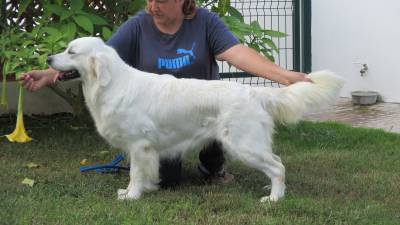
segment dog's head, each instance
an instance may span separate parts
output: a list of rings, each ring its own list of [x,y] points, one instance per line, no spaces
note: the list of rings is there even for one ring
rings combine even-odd
[[[112,59],[111,55],[116,53],[112,48],[106,45],[100,38],[92,37],[85,37],[76,39],[70,42],[67,48],[64,52],[55,55],[49,56],[47,61],[48,65],[56,70],[63,72],[73,71],[74,70],[78,71],[84,84],[90,84],[92,85],[97,84],[100,86],[106,86],[111,80],[110,72],[112,64]]]

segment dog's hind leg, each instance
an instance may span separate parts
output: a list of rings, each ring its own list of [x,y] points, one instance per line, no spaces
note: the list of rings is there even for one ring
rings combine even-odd
[[[277,156],[272,153],[266,152],[262,154],[256,154],[259,152],[252,151],[250,147],[245,149],[240,149],[244,152],[239,154],[239,159],[244,162],[248,165],[261,171],[269,177],[271,181],[271,192],[269,196],[265,196],[260,199],[261,202],[271,201],[274,202],[278,200],[284,196],[285,188],[285,168],[281,162],[275,158],[279,156]]]
[[[284,196],[285,186],[285,168],[282,163],[280,158],[272,152],[271,141],[271,131],[266,130],[266,127],[260,123],[253,121],[241,121],[241,123],[239,124],[227,127],[225,131],[225,137],[222,138],[222,142],[225,149],[235,157],[247,165],[263,172],[271,181],[271,192],[269,196],[262,197],[260,202],[271,201],[275,202]],[[241,129],[236,129],[237,126]]]
[[[281,162],[280,163],[280,158],[272,153],[271,154],[264,158],[262,163],[264,163],[264,165],[259,168],[271,179],[271,192],[269,196],[265,196],[260,199],[261,202],[273,201],[274,202],[278,200],[284,196],[285,188],[285,168]]]
[[[133,145],[129,152],[130,156],[130,181],[127,189],[118,189],[118,199],[122,200],[127,199],[139,199],[142,193],[148,191],[153,191],[158,189],[159,177],[159,158],[158,154],[151,146],[147,141],[143,141]]]

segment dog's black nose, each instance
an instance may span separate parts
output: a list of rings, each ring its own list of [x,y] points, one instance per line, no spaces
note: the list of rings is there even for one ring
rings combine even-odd
[[[52,56],[49,56],[46,61],[49,66],[52,62]]]

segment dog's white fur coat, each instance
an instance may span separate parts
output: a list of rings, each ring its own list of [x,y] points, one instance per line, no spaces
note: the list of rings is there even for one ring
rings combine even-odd
[[[284,195],[285,185],[285,169],[279,157],[272,152],[271,144],[275,120],[284,123],[296,123],[310,108],[331,102],[337,95],[344,81],[334,74],[327,72],[316,72],[308,76],[313,82],[301,82],[282,88],[252,87],[233,82],[190,79],[177,79],[170,75],[159,75],[143,72],[133,68],[124,63],[115,50],[108,46],[100,39],[91,37],[73,40],[64,52],[50,57],[50,66],[60,71],[78,70],[81,76],[86,103],[94,119],[98,131],[112,146],[125,150],[130,157],[130,181],[127,189],[118,190],[118,199],[138,199],[144,191],[156,190],[159,179],[159,159],[174,156],[193,149],[200,149],[211,141],[216,139],[222,143],[223,147],[230,155],[246,164],[263,172],[271,179],[271,194],[264,197],[260,201],[276,201]]]

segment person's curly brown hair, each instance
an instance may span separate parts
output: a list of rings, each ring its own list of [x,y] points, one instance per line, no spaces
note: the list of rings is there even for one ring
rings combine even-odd
[[[184,0],[183,7],[182,5],[182,10],[185,19],[191,19],[195,16],[196,12],[196,4],[195,0]],[[149,5],[146,6],[146,11],[149,13],[151,13],[149,7]]]

